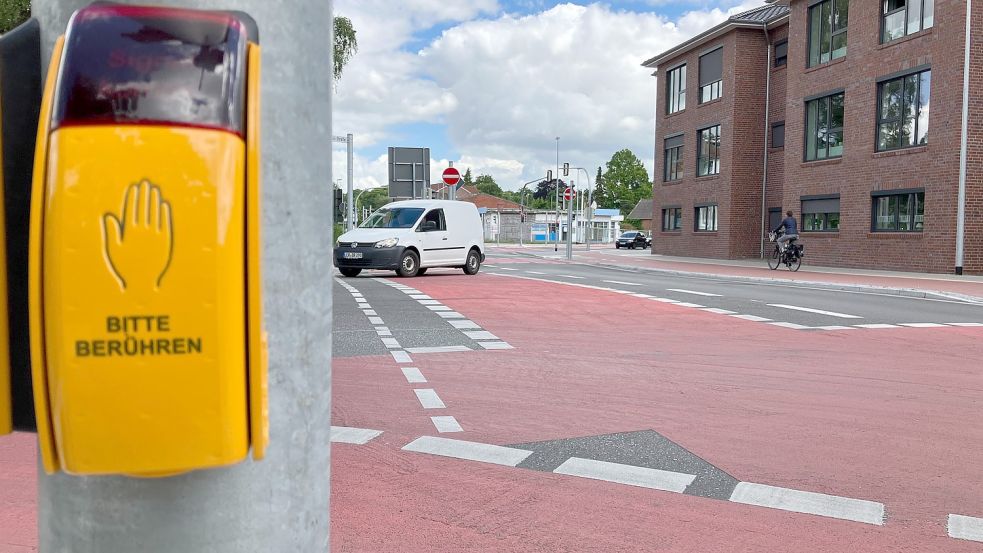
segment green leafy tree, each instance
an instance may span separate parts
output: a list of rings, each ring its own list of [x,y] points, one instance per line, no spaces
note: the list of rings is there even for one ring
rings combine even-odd
[[[609,207],[618,209],[626,216],[642,198],[652,198],[652,184],[646,169],[640,159],[630,149],[624,149],[615,153],[606,164],[606,170],[602,176],[604,194],[603,197]],[[626,223],[639,227],[640,222],[633,220],[626,220]]]
[[[358,47],[355,28],[354,28],[350,19],[343,16],[335,16],[333,23],[334,34],[333,55],[333,76],[336,81],[340,79],[344,67],[357,52]],[[0,3],[9,1],[7,0],[0,0]]]
[[[470,186],[474,185],[474,182],[471,170],[469,167],[464,174],[462,178],[463,186]]]
[[[485,174],[481,174],[476,178],[474,182],[479,192],[502,198],[503,197],[503,191],[500,187],[494,180],[492,176]]]
[[[0,0],[0,34],[4,33],[18,26],[30,17],[30,0]]]

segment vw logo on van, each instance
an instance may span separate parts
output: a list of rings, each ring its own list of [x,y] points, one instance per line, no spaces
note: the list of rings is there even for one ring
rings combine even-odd
[[[358,247],[358,243],[356,242],[352,242],[351,245],[352,248],[356,248]]]

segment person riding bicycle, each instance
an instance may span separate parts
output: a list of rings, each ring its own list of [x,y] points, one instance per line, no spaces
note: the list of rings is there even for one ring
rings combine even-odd
[[[778,227],[775,228],[773,232],[777,234],[782,230],[784,230],[784,234],[777,238],[777,245],[780,252],[784,252],[786,247],[786,243],[798,239],[797,223],[791,210],[786,212],[787,218],[782,220]]]

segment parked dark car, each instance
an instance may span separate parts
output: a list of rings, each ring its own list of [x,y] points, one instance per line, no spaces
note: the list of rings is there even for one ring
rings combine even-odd
[[[626,231],[619,236],[615,243],[616,249],[625,248],[631,249],[640,248],[647,248],[651,246],[651,241],[644,232],[636,231]]]

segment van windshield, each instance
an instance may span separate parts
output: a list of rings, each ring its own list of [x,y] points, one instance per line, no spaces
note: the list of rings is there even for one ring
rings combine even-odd
[[[383,208],[376,211],[360,225],[360,228],[412,228],[423,212],[424,208]]]

